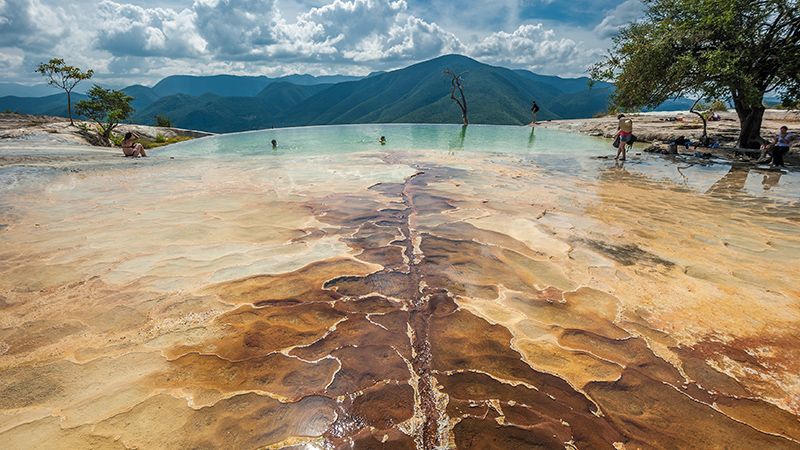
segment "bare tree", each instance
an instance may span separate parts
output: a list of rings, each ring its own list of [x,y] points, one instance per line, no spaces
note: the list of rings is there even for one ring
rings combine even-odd
[[[461,109],[464,126],[470,125],[469,124],[467,113],[467,107],[465,95],[463,90],[466,86],[464,78],[469,71],[466,71],[457,73],[457,69],[447,69],[442,72],[443,76],[448,77],[449,75],[452,86],[451,95],[451,99],[455,101]],[[456,97],[456,90],[458,90],[460,95],[460,99]]]
[[[74,125],[71,107],[71,91],[80,81],[91,78],[93,74],[93,70],[88,70],[87,72],[83,72],[78,68],[66,65],[64,59],[54,58],[47,63],[40,63],[36,71],[49,79],[48,84],[56,86],[66,91],[67,95],[68,111],[71,125]]]

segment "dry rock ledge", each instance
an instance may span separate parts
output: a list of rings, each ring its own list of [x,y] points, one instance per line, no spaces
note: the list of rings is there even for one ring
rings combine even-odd
[[[60,117],[10,113],[0,113],[0,167],[10,165],[27,165],[68,166],[76,163],[94,165],[122,163],[131,159],[124,158],[121,148],[114,145],[110,147],[103,145],[95,124],[76,120],[74,126],[70,124],[69,119]],[[120,135],[130,130],[146,140],[154,141],[159,134],[167,139],[182,137],[198,138],[213,135],[211,133],[175,128],[156,127],[131,124],[120,124],[113,132]],[[80,124],[85,126],[89,131],[81,130]]]
[[[97,133],[82,131],[78,126],[71,126],[68,119],[61,117],[8,113],[0,113],[0,166],[16,164],[33,165],[69,165],[77,162],[104,164],[126,161],[119,147],[101,146]],[[699,139],[702,134],[702,123],[696,120],[696,115],[688,113],[660,112],[659,113],[629,114],[634,120],[634,131],[640,142],[650,143],[649,151],[666,151],[668,142],[682,136],[693,142]],[[538,127],[612,138],[617,130],[617,120],[614,115],[597,118],[547,121],[536,123]],[[721,120],[707,123],[708,136],[726,149],[735,146],[739,131],[739,122],[734,112],[720,112]],[[800,111],[767,110],[764,116],[761,135],[770,142],[783,125],[789,126],[790,132],[800,131]],[[152,141],[160,134],[168,139],[176,137],[205,137],[213,134],[199,131],[128,124],[120,124],[114,132],[121,133],[132,131]],[[694,148],[687,150],[681,146],[678,152],[691,153],[700,152],[726,156],[732,159],[748,161],[748,157],[723,149]],[[800,138],[792,144],[792,150],[786,158],[786,163],[791,166],[800,165]],[[95,129],[94,123],[75,121],[84,124],[90,129]],[[684,121],[671,121],[667,119],[683,117]]]
[[[625,114],[633,119],[634,133],[640,142],[650,143],[647,151],[666,153],[668,142],[673,141],[681,136],[692,142],[698,141],[702,136],[702,123],[696,114],[685,112],[654,112],[638,114]],[[721,148],[715,149],[699,147],[695,150],[692,146],[688,151],[685,147],[679,147],[677,151],[692,154],[699,152],[729,157],[733,160],[750,162],[752,158],[730,150],[735,147],[740,129],[738,117],[734,111],[718,112],[722,120],[707,123],[707,134],[712,141],[717,142]],[[538,122],[537,127],[580,133],[593,136],[613,137],[617,130],[617,116],[606,116],[600,118],[561,120]],[[770,143],[778,133],[781,126],[787,126],[791,132],[800,133],[800,110],[766,110],[762,121],[761,136]],[[785,157],[786,164],[792,166],[800,165],[800,137],[792,143],[790,154]]]

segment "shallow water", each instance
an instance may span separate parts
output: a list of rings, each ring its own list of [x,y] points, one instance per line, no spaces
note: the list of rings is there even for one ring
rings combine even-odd
[[[381,150],[388,151],[404,150],[469,151],[532,154],[549,154],[594,155],[600,149],[606,150],[610,143],[606,139],[543,129],[534,129],[525,127],[474,125],[468,127],[448,125],[376,124],[372,125],[346,125],[271,129],[250,132],[220,135],[170,146],[161,153],[166,156],[189,157],[276,157],[310,156],[344,154]],[[384,145],[379,142],[380,136],[387,137]],[[272,139],[278,143],[277,149],[271,146]]]
[[[367,126],[280,130],[204,139],[171,147],[152,158],[109,170],[46,171],[14,167],[0,169],[0,437],[0,448],[406,448],[410,449],[609,448],[800,448],[800,291],[800,229],[796,172],[772,172],[705,161],[634,155],[622,166],[595,156],[612,153],[608,141],[536,130],[529,148],[530,128],[469,127],[458,150],[448,146],[461,127],[432,127],[428,130]],[[274,137],[293,152],[257,147]],[[390,141],[382,147],[373,138],[382,134]]]

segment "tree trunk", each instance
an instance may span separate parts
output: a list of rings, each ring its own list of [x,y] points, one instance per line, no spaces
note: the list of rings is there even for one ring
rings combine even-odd
[[[458,87],[460,94],[461,98],[461,102],[458,102],[460,107],[461,107],[462,113],[462,117],[464,124],[464,126],[468,126],[469,124],[467,113],[467,108],[466,99],[462,88],[460,82],[458,83]]]
[[[760,132],[765,108],[759,102],[759,106],[747,105],[734,95],[733,100],[734,104],[740,123],[740,132],[736,147],[743,148],[759,148],[762,143]]]
[[[701,113],[694,110],[695,106],[697,105],[700,100],[699,98],[690,108],[690,112],[695,114],[699,116],[702,121],[703,125],[703,132],[702,139],[701,137],[704,146],[708,138],[707,137],[707,123],[706,119]]]
[[[74,124],[71,112],[71,93],[68,89],[67,91],[68,101],[68,113],[70,120],[70,125],[73,126],[74,126]]]

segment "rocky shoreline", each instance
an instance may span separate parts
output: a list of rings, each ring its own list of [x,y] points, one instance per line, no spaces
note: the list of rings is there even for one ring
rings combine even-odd
[[[126,161],[120,148],[113,144],[105,146],[94,123],[76,120],[73,127],[67,118],[62,117],[9,113],[0,113],[0,167],[11,165],[42,165],[58,167],[65,167],[79,163],[83,165],[95,165],[112,164]],[[148,141],[155,141],[158,136],[168,139],[185,137],[194,138],[209,136],[213,134],[199,131],[174,128],[157,127],[131,124],[121,124],[114,130],[114,134],[123,134],[130,130]]]
[[[661,153],[667,153],[668,143],[682,137],[692,142],[698,141],[702,135],[702,123],[695,114],[659,112],[655,113],[628,114],[634,121],[634,133],[640,142],[645,142],[651,144],[645,151]],[[692,154],[699,152],[729,157],[736,160],[750,162],[751,158],[730,150],[736,145],[739,131],[739,123],[735,111],[718,112],[722,120],[707,123],[707,135],[722,148],[715,149],[698,147],[687,149],[679,146],[678,151]],[[538,127],[610,138],[617,132],[617,119],[613,115],[599,118],[548,121],[535,124]],[[770,142],[778,133],[781,126],[787,125],[792,133],[800,131],[800,111],[766,110],[762,124],[761,134],[764,139]],[[800,164],[800,138],[792,144],[790,153],[786,158],[786,163],[792,166]]]

